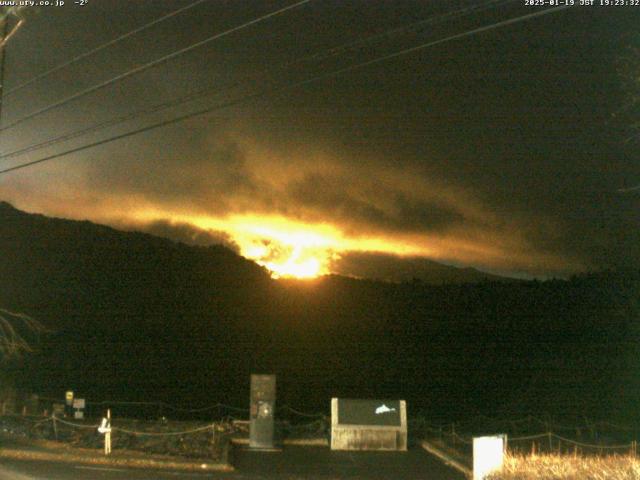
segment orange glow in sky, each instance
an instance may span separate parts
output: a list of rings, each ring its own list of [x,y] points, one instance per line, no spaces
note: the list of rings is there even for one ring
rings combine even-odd
[[[274,277],[313,278],[330,273],[329,268],[331,261],[339,258],[340,254],[347,251],[360,251],[383,252],[404,255],[424,255],[429,253],[426,248],[401,240],[370,237],[354,238],[347,238],[340,229],[328,224],[310,224],[290,220],[280,216],[266,216],[247,214],[219,218],[173,213],[169,217],[173,222],[188,223],[205,230],[221,231],[227,233],[240,248],[240,254],[267,268]],[[167,218],[167,211],[143,210],[134,215],[135,221],[150,222]]]

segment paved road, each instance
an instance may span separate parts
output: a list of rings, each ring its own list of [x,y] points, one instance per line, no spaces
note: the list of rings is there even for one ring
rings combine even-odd
[[[335,480],[384,480],[388,479],[399,480],[464,480],[464,476],[446,466],[437,459],[417,446],[407,452],[337,452],[321,447],[286,447],[281,453],[252,452],[241,448],[234,451],[234,464],[240,473],[252,475],[250,479],[262,479],[266,480],[277,479],[295,480],[310,479]]]
[[[205,474],[188,473],[183,471],[133,469],[127,468],[100,466],[87,466],[60,462],[16,460],[2,459],[0,469],[0,480],[169,480],[200,480],[230,478],[234,477],[218,477]]]
[[[333,480],[410,480],[464,480],[464,476],[448,467],[421,449],[414,449],[404,453],[388,452],[331,452],[328,448],[316,447],[286,447],[282,452],[253,452],[238,448],[233,453],[233,461],[237,471],[230,473],[190,473],[182,471],[130,469],[98,466],[86,466],[64,463],[33,461],[1,460],[0,480],[174,480]]]

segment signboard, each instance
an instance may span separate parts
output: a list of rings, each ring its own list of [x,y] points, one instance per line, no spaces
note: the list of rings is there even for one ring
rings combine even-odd
[[[347,399],[333,398],[331,404],[332,417],[331,422],[331,450],[390,450],[403,451],[407,450],[407,425],[406,404],[405,400]]]
[[[74,396],[74,392],[72,391],[67,391],[65,395],[66,405],[71,406],[73,402]]]
[[[81,410],[76,410],[74,413],[74,419],[78,419],[80,420],[84,419],[84,412]]]
[[[77,398],[73,400],[73,408],[75,409],[79,409],[81,410],[85,408],[85,399],[83,398]]]
[[[488,477],[493,473],[498,472],[502,469],[507,441],[506,435],[499,435],[488,437],[477,437],[473,438],[473,480],[483,480]]]
[[[344,425],[364,425],[387,426],[401,426],[401,420],[400,413],[401,409],[399,400],[382,400],[360,399],[338,399],[338,423]]]
[[[251,378],[250,419],[250,448],[274,449],[274,420],[276,393],[276,375],[257,375],[253,374]]]

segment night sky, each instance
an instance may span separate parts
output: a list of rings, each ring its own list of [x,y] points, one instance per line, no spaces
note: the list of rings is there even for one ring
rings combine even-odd
[[[68,135],[69,139],[18,156],[0,157],[0,170],[44,158],[210,107],[212,112],[0,175],[0,199],[26,211],[138,229],[193,243],[222,242],[281,275],[308,276],[333,272],[357,275],[364,258],[391,263],[416,257],[508,275],[547,278],[591,270],[640,264],[640,164],[638,160],[640,108],[640,7],[578,6],[528,18],[546,8],[526,6],[524,1],[308,1],[145,69],[150,62],[297,3],[293,1],[202,0],[184,11],[23,86],[32,78],[180,8],[192,5],[193,1],[89,0],[83,7],[68,0],[64,6],[25,10],[26,21],[7,43],[0,151],[2,155]],[[75,133],[106,124],[81,136]],[[434,45],[395,55],[430,43]]]

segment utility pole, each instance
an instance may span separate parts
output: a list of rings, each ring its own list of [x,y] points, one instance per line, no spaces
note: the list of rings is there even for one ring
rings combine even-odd
[[[21,13],[24,7],[5,7],[0,10],[0,21],[2,22],[0,36],[1,34],[0,43],[0,126],[2,119],[2,111],[4,87],[6,52],[6,47],[9,40],[18,30],[26,20],[22,17]],[[9,27],[10,19],[12,15],[18,18],[17,24],[9,31]]]
[[[4,83],[5,69],[6,51],[6,47],[7,37],[9,33],[9,12],[7,11],[4,16],[2,20],[2,30],[0,44],[1,45],[0,50],[0,127],[2,124],[2,109],[3,103]]]

